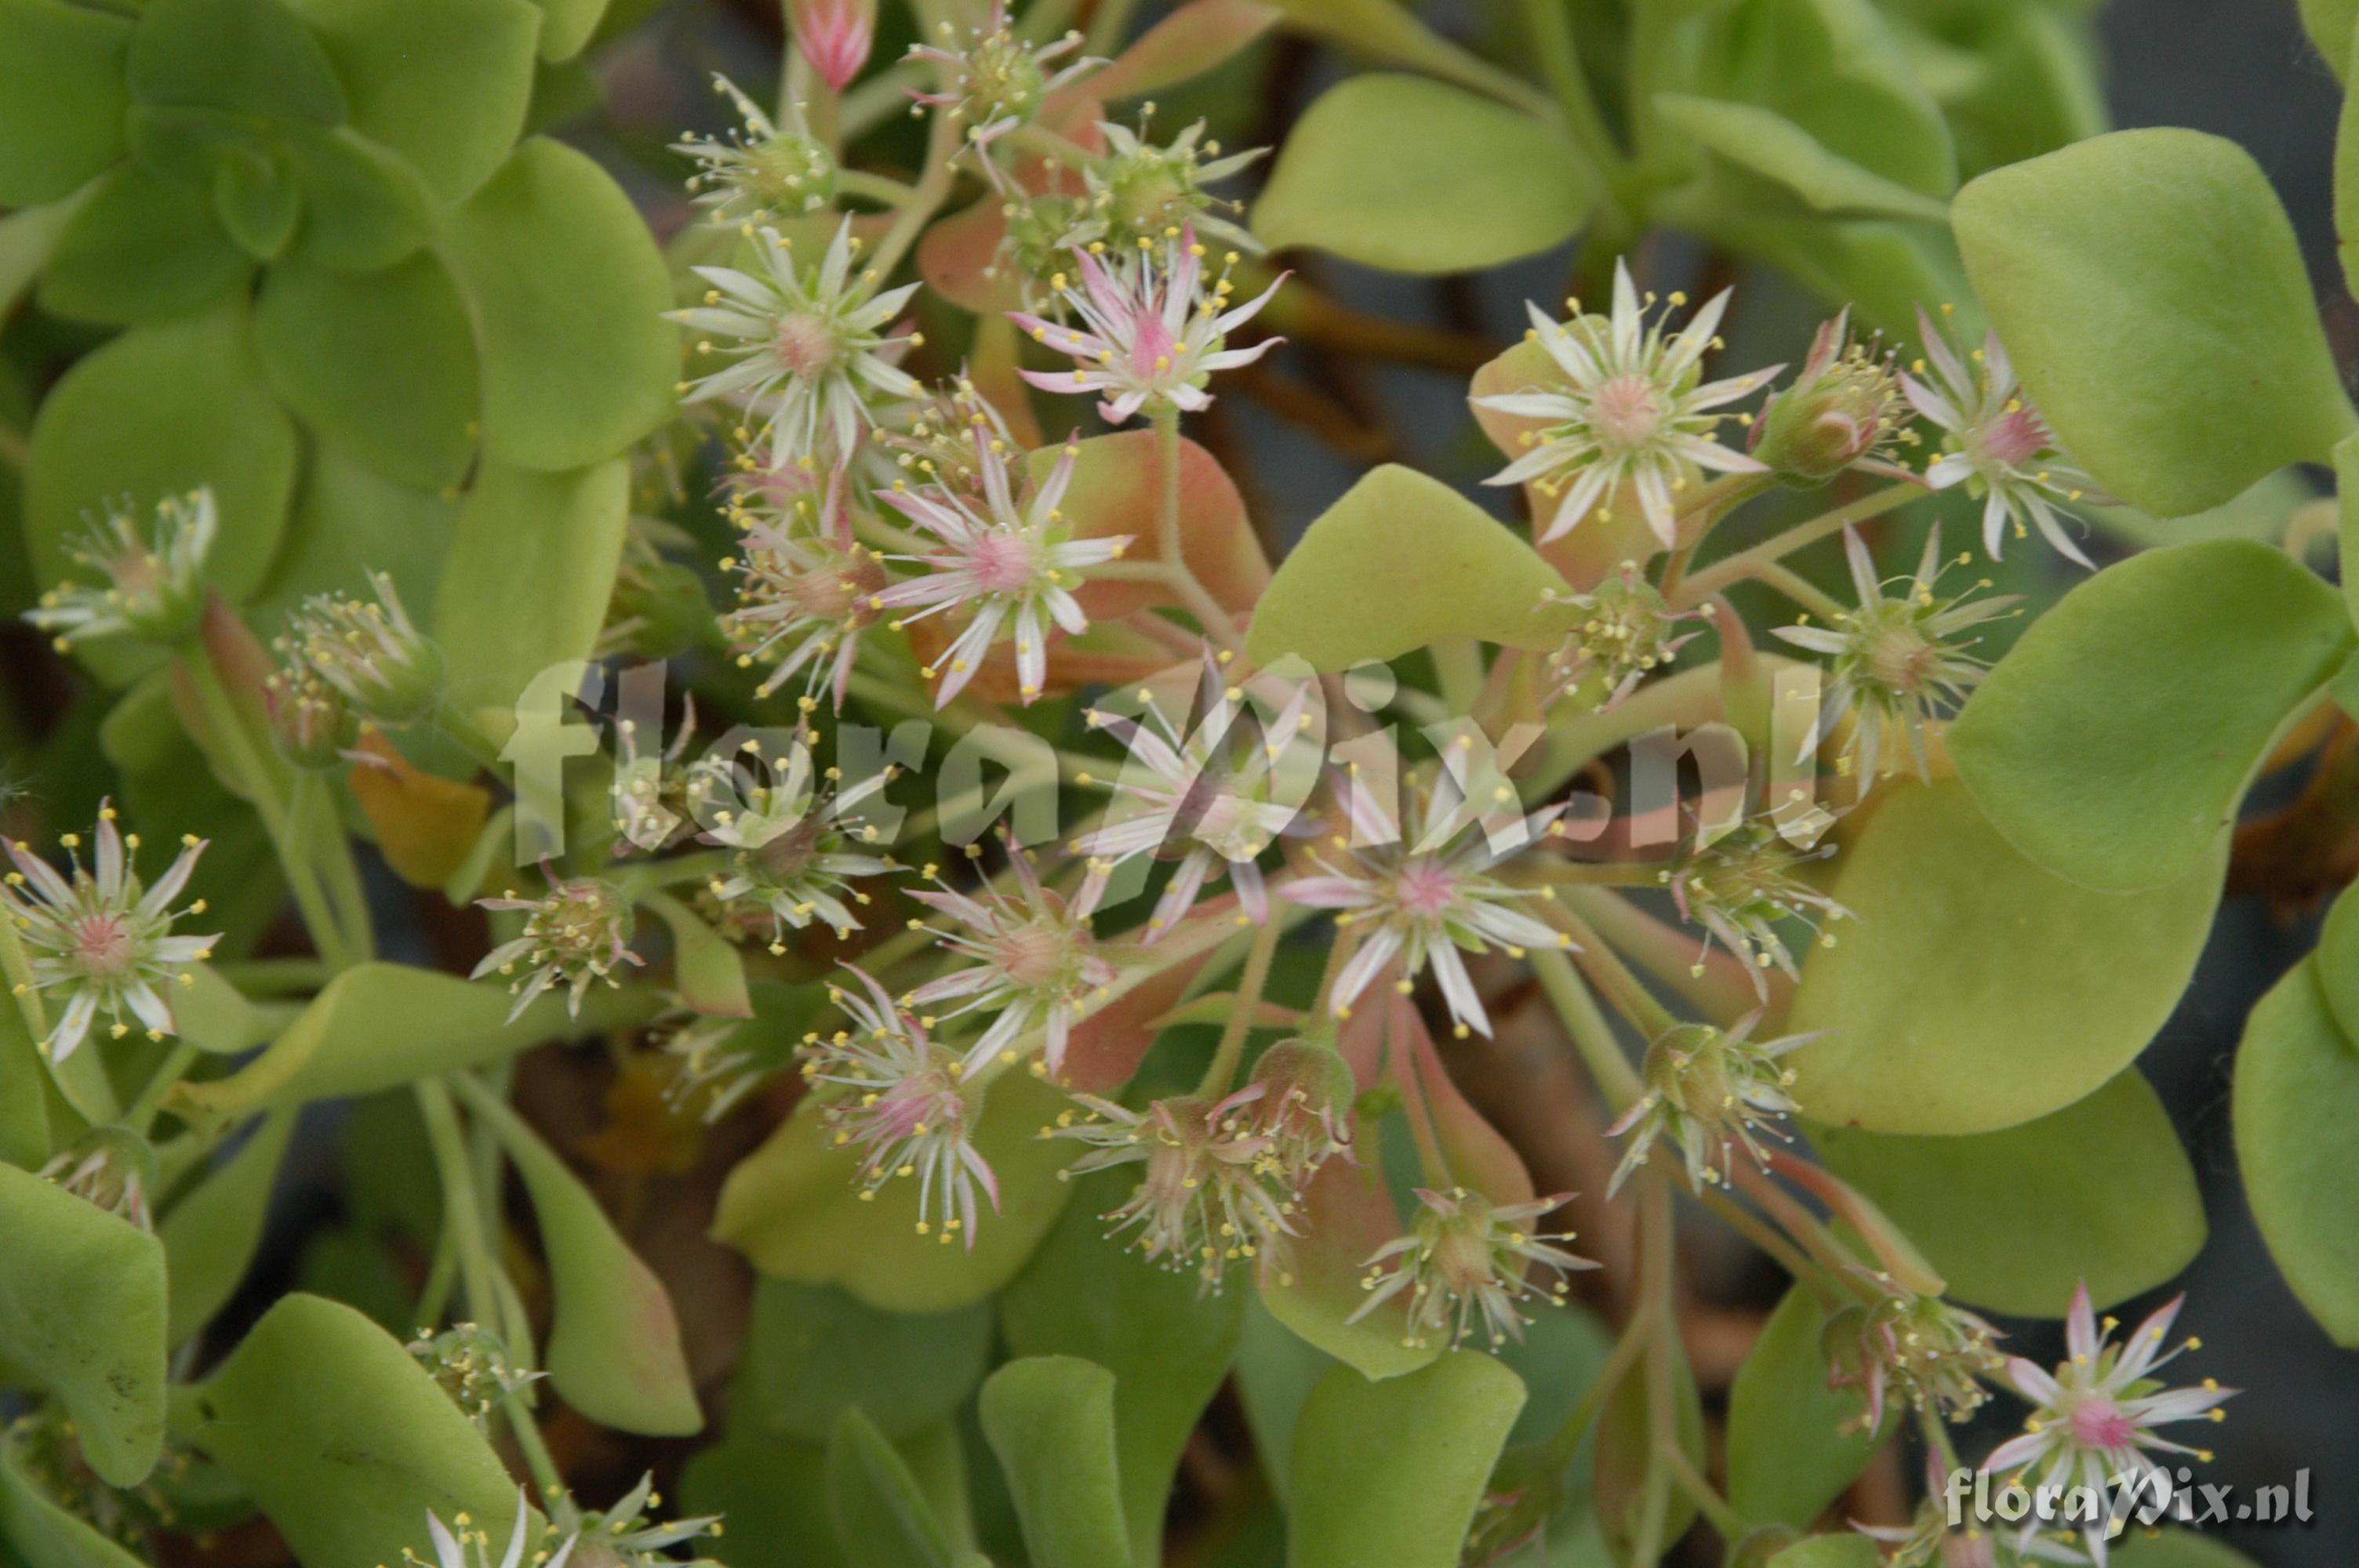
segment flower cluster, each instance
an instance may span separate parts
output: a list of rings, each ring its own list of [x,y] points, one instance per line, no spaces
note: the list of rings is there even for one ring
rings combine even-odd
[[[170,643],[193,630],[202,605],[202,571],[221,525],[212,489],[201,488],[184,496],[167,497],[158,503],[149,536],[141,538],[136,513],[125,503],[112,506],[69,551],[71,559],[101,579],[96,586],[68,584],[44,593],[25,619],[51,636],[60,653],[77,643],[125,635],[158,643]]]
[[[993,1020],[964,1054],[963,1067],[971,1073],[995,1060],[1013,1062],[1016,1045],[1037,1028],[1040,1035],[1040,1069],[1052,1079],[1060,1073],[1072,1028],[1116,979],[1116,968],[1100,950],[1090,926],[1089,888],[1071,903],[1044,886],[1027,851],[1011,844],[1008,855],[1013,891],[989,891],[973,897],[938,881],[935,890],[917,890],[911,895],[950,923],[937,934],[941,946],[966,962],[907,994],[904,1005],[922,1009],[956,1002],[947,1018],[978,1012]]]
[[[479,906],[494,912],[522,912],[526,916],[521,935],[493,948],[477,965],[471,979],[495,973],[511,977],[521,964],[527,972],[512,979],[511,1022],[552,986],[565,989],[570,1015],[578,1016],[582,999],[595,982],[619,986],[616,968],[644,963],[629,947],[635,922],[632,908],[613,885],[593,878],[560,879],[544,867],[550,889],[538,898],[519,898],[512,892],[499,897],[477,900]]]

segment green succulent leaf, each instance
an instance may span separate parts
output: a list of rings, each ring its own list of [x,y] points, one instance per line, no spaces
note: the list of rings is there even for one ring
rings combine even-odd
[[[836,1541],[828,1509],[825,1449],[741,1430],[692,1455],[683,1468],[679,1485],[680,1510],[689,1515],[722,1514],[725,1519],[726,1537],[705,1547],[708,1555],[734,1568],[759,1568],[771,1563],[792,1563],[801,1568],[847,1568],[848,1560]]]
[[[167,1256],[168,1292],[168,1343],[176,1348],[201,1330],[233,1296],[259,1249],[272,1194],[297,1118],[291,1109],[267,1115],[230,1158],[210,1172],[166,1214],[158,1232]]]
[[[663,1283],[621,1237],[593,1195],[538,1135],[499,1098],[469,1083],[468,1104],[488,1121],[531,1197],[551,1278],[556,1310],[545,1357],[551,1383],[572,1407],[603,1425],[647,1435],[679,1436],[696,1433],[704,1424],[673,1305]]]
[[[2131,1068],[2077,1103],[2013,1128],[1961,1137],[1911,1136],[1811,1126],[1809,1135],[1828,1166],[1884,1210],[1919,1246],[1962,1303],[2018,1316],[2062,1317],[2083,1280],[2097,1307],[2110,1306],[2166,1281],[2193,1260],[2206,1238],[2206,1223],[2196,1176],[2161,1102],[2141,1075]]]
[[[471,196],[504,161],[521,133],[532,86],[541,14],[528,0],[296,0],[296,9],[315,32],[347,90],[353,129],[408,159],[440,202],[452,205]]]
[[[1436,33],[1397,0],[1273,0],[1273,7],[1294,27],[1333,42],[1353,52],[1405,66],[1527,111],[1549,112],[1549,101],[1527,82]]]
[[[523,1497],[484,1435],[399,1342],[353,1308],[310,1294],[286,1296],[264,1316],[210,1380],[175,1395],[174,1429],[220,1463],[255,1499],[306,1568],[375,1568],[408,1551],[433,1561],[425,1519],[429,1509],[447,1522],[464,1512],[502,1548],[508,1540]],[[528,1552],[542,1544],[537,1519],[527,1531]]]
[[[541,59],[551,63],[570,60],[591,41],[608,5],[608,0],[537,0],[543,14],[538,48]]]
[[[27,1474],[21,1458],[12,1444],[0,1444],[0,1564],[18,1568],[10,1548],[22,1557],[22,1568],[143,1568],[141,1561],[97,1530],[86,1519],[52,1499],[35,1477]]]
[[[1658,114],[1713,153],[1745,170],[1785,188],[1816,211],[1850,216],[1887,217],[1940,222],[1947,218],[1946,203],[1876,174],[1831,151],[1801,126],[1769,109],[1685,94],[1659,93],[1654,101]]]
[[[1288,135],[1251,218],[1256,234],[1274,249],[1310,245],[1359,263],[1405,274],[1443,274],[1480,269],[1549,249],[1571,237],[1590,211],[1597,178],[1562,132],[1538,118],[1453,86],[1412,76],[1372,73],[1349,79],[1320,96]]]
[[[1886,1561],[1875,1540],[1854,1531],[1843,1531],[1810,1536],[1769,1556],[1766,1568],[1877,1568]]]
[[[0,995],[0,1162],[29,1169],[47,1162],[52,1149],[48,1100],[49,1067],[38,1048],[42,1033],[22,998]],[[22,947],[12,927],[0,932],[0,990],[10,990],[28,974]]]
[[[280,162],[265,149],[233,149],[216,163],[212,188],[215,211],[234,240],[256,260],[268,261],[279,255],[292,237],[302,209],[300,192]]]
[[[1288,1568],[1355,1568],[1380,1562],[1389,1568],[1454,1568],[1485,1483],[1526,1400],[1522,1380],[1498,1361],[1476,1352],[1451,1350],[1416,1372],[1374,1383],[1343,1365],[1326,1373],[1312,1392],[1295,1425],[1289,1465]]]
[[[838,1543],[850,1568],[951,1568],[951,1539],[910,1466],[857,1408],[842,1412],[828,1443],[825,1458],[826,1497]]]
[[[1037,1568],[1111,1568],[1125,1562],[1153,1562],[1152,1545],[1160,1539],[1160,1507],[1157,1508],[1147,1559],[1133,1558],[1117,1462],[1116,1375],[1075,1356],[1026,1356],[1003,1367],[984,1382],[979,1406],[983,1432],[1008,1480],[1029,1557]]]
[[[756,1281],[745,1353],[731,1407],[732,1428],[747,1427],[803,1443],[822,1444],[843,1411],[855,1405],[887,1436],[899,1440],[950,1416],[980,1382],[991,1350],[993,1315],[981,1303],[946,1313],[912,1314],[879,1311],[839,1289],[762,1277]]]
[[[0,0],[0,35],[7,43],[0,52],[0,207],[31,207],[65,198],[115,161],[124,151],[123,115],[128,100],[122,75],[133,24],[119,15],[59,0]]]
[[[462,505],[434,611],[435,635],[445,658],[450,701],[503,740],[512,722],[507,715],[536,676],[549,667],[590,656],[605,617],[624,540],[629,503],[627,463],[621,458],[570,472],[542,472],[487,456]]]
[[[43,309],[67,318],[114,325],[179,316],[221,297],[252,272],[255,260],[231,238],[205,186],[174,183],[127,159],[100,177],[69,217],[37,292]]]
[[[943,1313],[969,1305],[996,1292],[1016,1273],[1062,1211],[1071,1188],[1058,1176],[1075,1153],[1071,1144],[1037,1136],[1067,1103],[1060,1091],[1027,1075],[1012,1075],[990,1085],[973,1143],[997,1177],[1001,1210],[980,1223],[972,1249],[917,1231],[919,1192],[915,1181],[889,1181],[872,1201],[860,1201],[854,1157],[829,1141],[814,1102],[807,1101],[762,1147],[734,1168],[724,1185],[713,1224],[713,1236],[743,1251],[766,1274],[806,1283],[838,1285],[873,1307],[902,1313]]]
[[[2031,626],[1976,691],[1947,737],[1957,769],[1984,813],[2026,857],[2060,876],[2104,892],[2136,892],[2182,880],[2208,856],[2277,731],[2316,698],[2359,643],[2336,592],[2281,550],[2250,540],[2209,540],[2145,553],[2087,579]]]
[[[149,0],[129,41],[128,77],[132,95],[144,103],[209,108],[269,121],[291,120],[334,126],[346,117],[343,92],[322,48],[297,16],[277,0]]]
[[[2044,1116],[2089,1096],[2134,1059],[2169,1016],[2195,966],[2217,904],[2225,860],[2225,834],[2178,880],[2137,894],[2095,892],[2043,871],[2006,842],[1957,780],[1889,782],[1859,827],[1846,827],[1831,892],[1856,917],[1836,923],[1837,944],[1810,951],[1789,1019],[1795,1032],[1827,1032],[1789,1058],[1799,1074],[1796,1098],[1816,1120],[1886,1132],[1954,1134],[1991,1131]]]
[[[742,1019],[754,1016],[742,959],[738,948],[681,902],[662,894],[643,895],[641,904],[658,914],[672,935],[673,983],[684,1003],[702,1015]]]
[[[1315,521],[1285,559],[1256,610],[1247,640],[1247,656],[1266,666],[1290,654],[1321,671],[1343,670],[1364,661],[1390,659],[1446,637],[1466,636],[1527,650],[1554,647],[1567,624],[1549,598],[1571,593],[1566,582],[1531,546],[1457,492],[1416,470],[1387,463],[1365,476]]]
[[[328,591],[364,596],[372,592],[367,574],[380,571],[391,577],[403,601],[416,612],[433,604],[460,509],[458,498],[397,483],[366,468],[337,446],[323,442],[311,450],[286,542],[266,584],[250,606],[249,618],[257,628],[275,629],[305,596]]]
[[[369,272],[391,265],[414,253],[427,239],[429,221],[426,194],[417,176],[395,155],[346,129],[321,130],[299,127],[289,130],[281,144],[306,200],[307,220],[298,243],[301,256],[321,265],[355,272]]]
[[[2339,81],[2346,80],[2354,45],[2354,20],[2359,20],[2359,0],[2297,0],[2300,20],[2314,47]]]
[[[155,1465],[165,1432],[166,1271],[163,1249],[153,1235],[29,1172],[0,1163],[0,1237],[5,1238],[9,1266],[0,1272],[0,1357],[28,1374],[60,1400],[75,1424],[85,1460],[102,1479],[119,1487],[138,1485]]]
[[[1093,1173],[1075,1184],[1076,1195],[1027,1264],[1000,1294],[1000,1318],[1009,1347],[1018,1357],[1074,1356],[1109,1370],[1114,1376],[1114,1413],[1123,1515],[1129,1520],[1132,1562],[1152,1565],[1163,1533],[1163,1514],[1186,1440],[1227,1375],[1238,1346],[1244,1294],[1241,1282],[1218,1294],[1204,1294],[1193,1274],[1170,1272],[1108,1245],[1103,1215],[1119,1206],[1139,1177],[1136,1167]]]
[[[569,1017],[564,1000],[553,992],[535,1000],[512,1024],[506,1022],[512,1000],[504,987],[409,966],[375,962],[353,966],[332,979],[268,1047],[227,1077],[177,1085],[169,1103],[194,1115],[223,1117],[327,1098],[370,1095],[424,1077],[500,1060],[543,1040],[593,1031],[619,1019],[645,1014],[654,1000],[609,990],[586,997],[579,1018]]]
[[[1824,1336],[1828,1318],[1810,1291],[1798,1284],[1789,1288],[1767,1322],[1735,1379],[1730,1395],[1726,1458],[1729,1502],[1746,1519],[1807,1529],[1863,1471],[1890,1430],[1892,1411],[1882,1433],[1864,1430],[1865,1402],[1859,1390],[1830,1388]]]
[[[1953,202],[1954,229],[1969,276],[2031,400],[2087,472],[2125,502],[2161,517],[2213,508],[2288,461],[2321,461],[2354,425],[2290,224],[2258,165],[2234,143],[2185,129],[2159,128],[2113,133],[1979,177]]]
[[[148,518],[157,501],[210,484],[219,505],[220,528],[207,568],[208,580],[230,600],[241,599],[259,586],[280,540],[296,476],[297,446],[292,427],[261,377],[249,340],[245,307],[234,300],[200,316],[135,327],[78,362],[44,400],[31,434],[25,488],[25,525],[37,580],[49,584],[75,575],[67,549],[107,503],[126,497]]]
[[[431,491],[451,486],[463,478],[473,457],[478,373],[472,331],[463,306],[444,268],[431,254],[419,254],[386,271],[355,276],[292,260],[273,268],[255,303],[255,342],[265,373],[288,406],[352,457],[388,478]]]
[[[472,308],[484,364],[484,439],[494,452],[527,469],[569,470],[606,459],[660,423],[672,409],[680,355],[676,329],[661,318],[673,302],[669,277],[645,224],[620,189],[586,155],[538,136],[521,145],[496,174],[452,214],[445,255]]]
[[[1882,12],[1867,0],[1744,0],[1711,18],[1695,69],[1695,91],[1714,99],[1757,106],[1790,122],[1835,157],[1927,198],[1945,198],[1956,184],[1955,154],[1945,122]]]
[[[2359,1049],[2337,1023],[2321,979],[2320,957],[2312,957],[2290,970],[2252,1011],[2236,1055],[2233,1108],[2234,1132],[2246,1197],[2267,1249],[2297,1297],[2338,1345],[2359,1347],[2359,1235],[2324,1195],[2349,1191],[2359,1177]]]
[[[1615,1547],[1617,1559],[1630,1557],[1644,1501],[1646,1478],[1656,1460],[1647,1368],[1644,1360],[1615,1386],[1601,1412],[1594,1445],[1596,1513],[1606,1540]],[[1690,1464],[1701,1472],[1705,1463],[1703,1414],[1692,1368],[1682,1348],[1672,1358],[1672,1397],[1677,1444]],[[1672,1543],[1685,1534],[1698,1514],[1697,1505],[1684,1490],[1673,1487],[1661,1539]]]

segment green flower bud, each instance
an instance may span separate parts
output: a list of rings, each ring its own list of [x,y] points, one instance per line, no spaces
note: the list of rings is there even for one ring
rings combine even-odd
[[[276,643],[281,653],[337,692],[361,715],[392,726],[413,722],[433,712],[441,693],[444,663],[438,648],[410,622],[389,577],[373,573],[376,601],[365,602],[338,594],[312,595],[290,618],[288,633]]]

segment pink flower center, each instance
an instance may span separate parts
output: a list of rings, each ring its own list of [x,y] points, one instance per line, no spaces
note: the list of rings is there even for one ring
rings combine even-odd
[[[832,551],[814,567],[782,581],[782,594],[800,614],[826,621],[848,621],[863,625],[875,615],[864,601],[886,586],[885,573],[874,561],[858,554]]]
[[[773,350],[782,368],[794,374],[808,375],[823,371],[834,362],[838,352],[836,335],[831,324],[821,317],[810,311],[798,311],[783,317],[777,324]]]
[[[1133,372],[1141,378],[1153,379],[1168,373],[1172,369],[1175,341],[1158,311],[1141,307],[1133,318],[1134,343],[1131,356]]]
[[[2071,1411],[2069,1423],[2073,1439],[2079,1446],[2104,1449],[2119,1449],[2129,1445],[2137,1429],[2136,1423],[2110,1400],[2100,1398],[2089,1398],[2077,1402]]]
[[[1395,883],[1395,896],[1401,909],[1413,916],[1438,919],[1452,909],[1458,899],[1456,880],[1445,866],[1432,860],[1413,860],[1402,868]]]
[[[1591,423],[1600,438],[1610,444],[1625,448],[1637,448],[1655,438],[1661,428],[1664,412],[1659,389],[1648,379],[1635,375],[1622,375],[1606,382],[1595,394],[1591,411]]]
[[[1014,592],[1030,584],[1038,570],[1038,558],[1033,541],[1021,534],[995,531],[983,535],[971,546],[965,565],[978,588],[986,592],[1000,593]]]
[[[121,918],[112,915],[91,915],[81,920],[75,926],[71,957],[86,974],[97,978],[113,978],[128,972],[133,966],[136,944]]]
[[[1058,979],[1066,969],[1071,948],[1071,935],[1048,920],[1036,920],[1005,934],[993,946],[993,962],[1012,983],[1027,987],[1049,984]]]
[[[1985,429],[1979,443],[1983,454],[1990,460],[2014,468],[2026,464],[2049,445],[2049,434],[2037,415],[2026,407],[2006,415]]]

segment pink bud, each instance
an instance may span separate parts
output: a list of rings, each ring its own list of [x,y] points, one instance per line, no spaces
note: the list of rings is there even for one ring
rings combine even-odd
[[[833,91],[842,92],[866,63],[874,42],[875,0],[793,0],[790,13],[796,45],[805,59]]]

